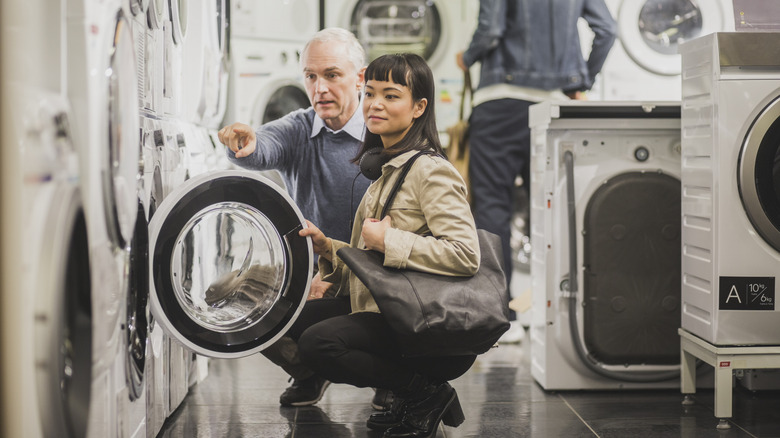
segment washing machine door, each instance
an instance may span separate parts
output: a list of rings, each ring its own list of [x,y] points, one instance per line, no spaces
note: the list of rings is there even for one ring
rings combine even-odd
[[[45,436],[86,436],[89,410],[92,373],[92,295],[87,230],[84,211],[79,189],[74,185],[51,183],[52,190],[39,198],[38,206],[46,211],[36,210],[40,220],[45,221],[38,251],[35,284],[30,285],[30,292],[35,294],[35,314],[34,337],[35,365],[34,370],[37,382],[37,397]]]
[[[441,41],[442,27],[442,21],[441,16],[434,2],[430,0],[359,0],[354,8],[351,19],[351,30],[358,38],[365,48],[368,58],[372,60],[384,54],[407,52],[418,54],[428,61],[436,51]]]
[[[172,34],[175,45],[179,45],[183,42],[187,32],[188,16],[188,0],[169,0],[169,12],[172,25]]]
[[[626,52],[637,65],[652,73],[663,75],[677,75],[681,73],[681,58],[678,52],[678,46],[682,42],[725,29],[727,13],[724,9],[721,1],[669,0],[624,0],[621,4],[617,16],[620,40]]]
[[[780,96],[766,106],[757,116],[744,139],[740,155],[738,174],[739,190],[743,205],[752,224],[760,236],[776,250],[780,253]]]
[[[105,207],[105,215],[108,231],[113,243],[119,248],[125,248],[131,241],[136,220],[139,165],[139,158],[141,154],[138,98],[133,37],[129,23],[120,13],[116,22],[112,49],[110,58],[111,68],[107,71],[108,79],[108,103],[109,125],[107,133],[107,148],[102,173]]]
[[[165,332],[196,353],[206,356],[222,358],[240,357],[260,351],[283,335],[296,319],[306,299],[310,284],[313,260],[311,241],[298,235],[299,230],[306,226],[302,215],[289,196],[269,180],[252,172],[231,170],[200,175],[189,180],[166,197],[153,217],[149,229],[150,288],[152,313]]]
[[[278,119],[295,110],[309,107],[311,104],[308,97],[303,89],[296,84],[288,84],[280,87],[271,94],[266,103],[257,105],[255,112],[251,118],[252,126],[258,126]]]

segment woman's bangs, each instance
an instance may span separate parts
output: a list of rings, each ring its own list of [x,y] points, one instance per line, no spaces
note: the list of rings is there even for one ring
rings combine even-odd
[[[409,67],[403,57],[396,55],[389,56],[385,55],[377,59],[369,65],[365,73],[365,81],[371,80],[391,82],[404,86],[409,86],[407,78],[409,74]]]

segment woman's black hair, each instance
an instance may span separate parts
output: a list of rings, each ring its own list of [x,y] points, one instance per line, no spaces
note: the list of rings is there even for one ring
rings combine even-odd
[[[370,80],[389,81],[408,87],[412,94],[412,98],[415,103],[423,98],[427,99],[427,105],[422,115],[413,121],[412,125],[404,138],[390,148],[384,149],[382,141],[379,135],[366,130],[363,144],[353,162],[357,163],[366,151],[377,147],[382,149],[381,154],[389,158],[413,150],[430,150],[445,157],[440,141],[435,119],[434,103],[435,99],[435,84],[432,72],[424,59],[418,55],[410,53],[382,55],[371,62],[366,69],[364,76],[366,83]]]

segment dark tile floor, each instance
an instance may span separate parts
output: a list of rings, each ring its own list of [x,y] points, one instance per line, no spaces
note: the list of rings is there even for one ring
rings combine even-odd
[[[696,404],[686,407],[681,406],[682,398],[678,390],[599,392],[586,391],[546,392],[530,376],[527,344],[501,346],[481,356],[469,372],[451,383],[457,389],[466,417],[466,422],[456,429],[443,426],[437,434],[437,438],[472,437],[714,437],[780,437],[780,392],[771,391],[752,392],[738,386],[734,391],[734,413],[729,430],[716,430],[717,420],[713,415],[713,390],[699,390],[695,396]],[[372,410],[369,404],[374,391],[343,385],[331,385],[320,402],[315,407],[285,408],[279,406],[278,397],[288,384],[286,374],[259,354],[241,360],[211,360],[208,379],[193,387],[178,410],[168,420],[158,437],[279,437],[304,438],[382,437],[366,428],[365,421]]]

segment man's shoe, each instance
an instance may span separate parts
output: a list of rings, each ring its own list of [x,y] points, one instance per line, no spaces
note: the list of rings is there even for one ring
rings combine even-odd
[[[330,385],[330,381],[314,375],[308,378],[300,380],[294,379],[292,385],[286,389],[280,397],[280,404],[283,406],[308,406],[316,404],[322,397],[326,389]]]
[[[371,405],[373,409],[381,412],[389,410],[391,407],[394,399],[393,392],[386,389],[376,388],[374,396],[372,400]]]

